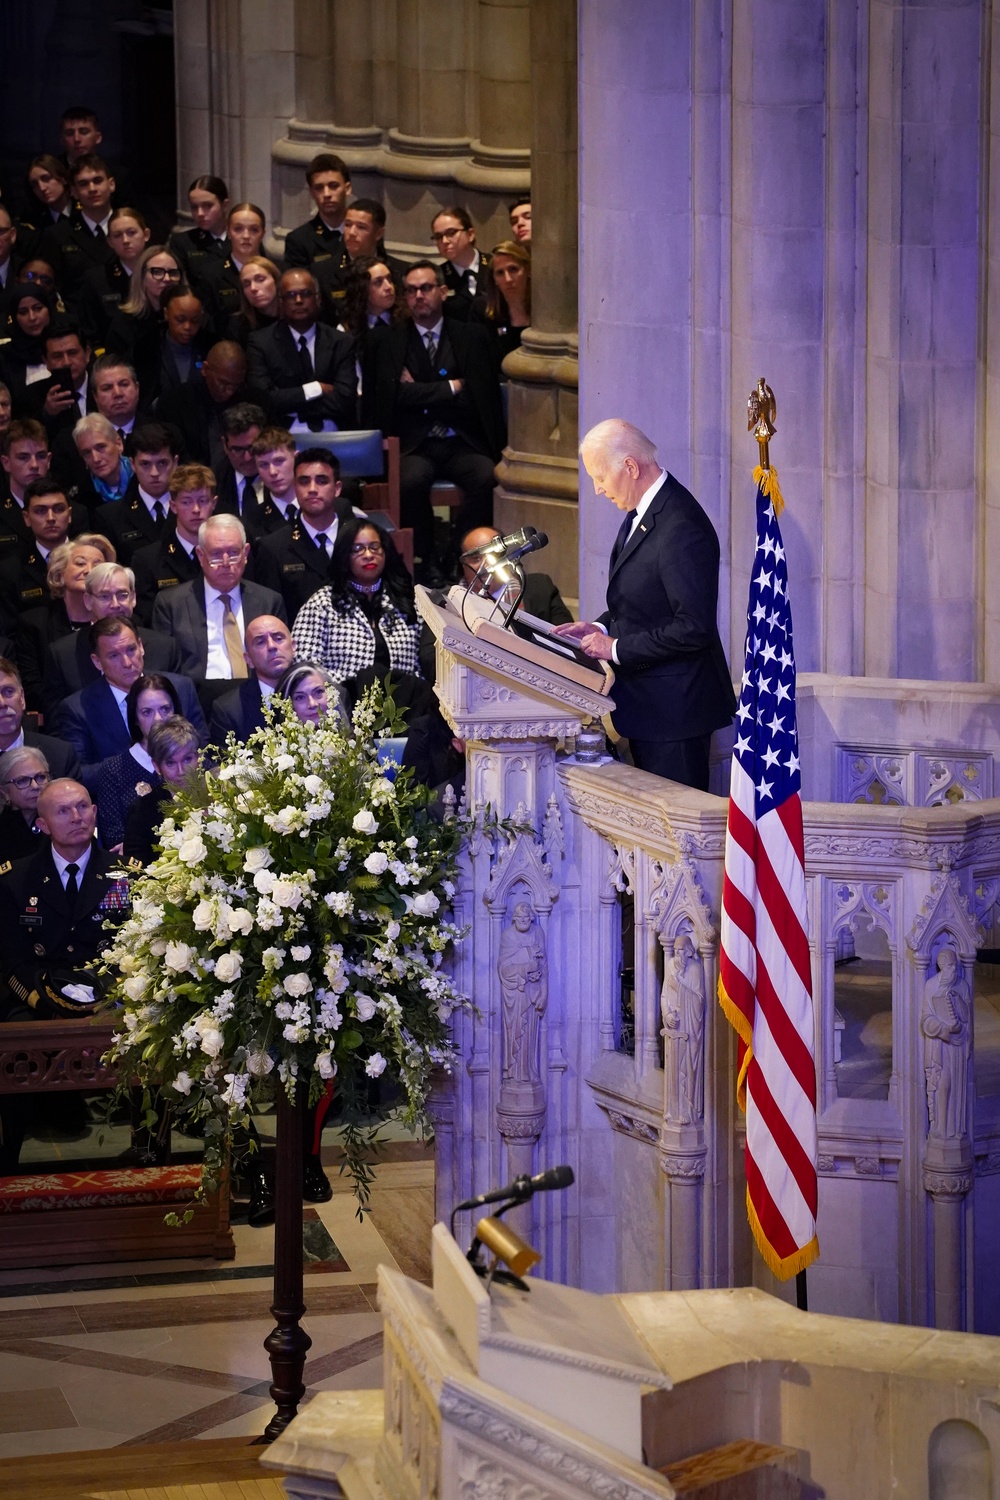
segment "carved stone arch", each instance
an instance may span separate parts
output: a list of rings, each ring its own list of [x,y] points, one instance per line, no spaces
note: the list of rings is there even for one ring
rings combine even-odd
[[[850,941],[860,932],[863,923],[885,935],[890,954],[894,959],[898,956],[899,942],[896,914],[898,895],[898,883],[893,881],[841,879],[829,882],[830,907],[829,939],[839,951],[844,936],[851,934]]]
[[[553,879],[544,848],[533,833],[518,833],[501,850],[492,871],[483,899],[491,913],[502,913],[507,909],[511,891],[515,888],[527,895],[535,911],[540,915],[550,911],[559,894],[559,888]]]
[[[928,966],[946,934],[953,940],[959,959],[969,966],[975,961],[976,951],[983,943],[982,932],[969,901],[962,889],[957,875],[952,869],[939,873],[935,878],[907,937],[907,944],[917,961]]]
[[[611,845],[609,853],[609,880],[616,891],[620,894],[634,895],[636,852],[634,845],[616,842]]]
[[[657,876],[646,914],[647,919],[653,926],[665,953],[672,954],[676,938],[683,933],[691,938],[697,950],[704,955],[714,950],[718,934],[717,925],[696,869],[689,859],[683,857],[669,864],[656,863]]]

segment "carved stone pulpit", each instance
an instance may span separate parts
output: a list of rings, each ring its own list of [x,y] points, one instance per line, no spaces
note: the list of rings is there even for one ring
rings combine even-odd
[[[581,663],[572,648],[545,647],[502,630],[492,603],[455,589],[447,598],[417,587],[417,605],[437,640],[437,692],[442,712],[468,751],[465,813],[475,821],[455,911],[470,932],[456,954],[456,982],[474,1001],[480,1015],[456,1017],[455,1040],[464,1061],[432,1103],[437,1139],[438,1212],[444,1217],[454,1202],[504,1179],[539,1170],[564,1159],[549,1113],[549,1101],[568,1060],[562,1042],[565,1000],[556,970],[559,933],[569,935],[580,914],[563,882],[564,818],[556,759],[572,751],[580,729],[614,709],[603,666]],[[527,1205],[510,1216],[523,1233],[532,1234],[532,1208]],[[511,825],[506,833],[484,816],[488,812]]]

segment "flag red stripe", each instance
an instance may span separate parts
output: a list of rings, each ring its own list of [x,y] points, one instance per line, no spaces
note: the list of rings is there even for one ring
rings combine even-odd
[[[817,1180],[813,1163],[773,1097],[757,1061],[752,1059],[747,1076],[748,1092],[781,1155],[795,1179],[803,1198],[815,1218],[817,1207]]]
[[[794,1254],[798,1247],[770,1194],[748,1147],[745,1154],[745,1163],[748,1188],[759,1220],[769,1243],[779,1258],[785,1260]]]

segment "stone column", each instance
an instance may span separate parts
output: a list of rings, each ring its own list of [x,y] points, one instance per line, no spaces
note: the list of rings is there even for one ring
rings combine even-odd
[[[297,120],[332,121],[335,117],[335,71],[333,49],[334,13],[329,0],[295,0],[294,11],[295,58],[295,115]]]
[[[498,470],[495,519],[504,532],[532,523],[550,536],[550,547],[536,559],[538,568],[551,574],[565,596],[574,600],[579,596],[577,503],[578,487],[577,184],[577,78],[576,0],[530,0],[533,229],[532,250],[532,325],[524,334],[521,348],[509,356],[504,366],[509,378],[508,445]]]
[[[963,1232],[965,1213],[965,1199],[972,1186],[972,1152],[970,1143],[966,1137],[961,1143],[955,1142],[949,1160],[943,1152],[933,1150],[934,1143],[929,1143],[924,1169],[924,1186],[932,1201],[933,1237],[933,1288],[934,1326],[939,1329],[961,1331],[965,1328],[965,1240]]]
[[[529,0],[478,0],[478,138],[473,144],[474,157],[487,159],[498,148],[506,159],[511,148],[522,150],[531,146],[532,92],[530,70]]]
[[[473,132],[469,129],[470,97],[474,92],[469,72],[470,18],[467,0],[398,0],[398,128],[389,134],[404,144],[409,154],[438,153],[447,145],[451,154],[467,145]]]

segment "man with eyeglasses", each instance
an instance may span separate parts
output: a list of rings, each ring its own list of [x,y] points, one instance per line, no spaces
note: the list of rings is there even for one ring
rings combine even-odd
[[[441,211],[432,221],[431,235],[438,253],[444,257],[445,264],[442,268],[444,283],[450,295],[459,301],[464,311],[468,312],[472,305],[484,307],[488,288],[490,256],[477,248],[475,231],[470,215],[464,207],[454,206]]]
[[[210,703],[235,680],[246,679],[248,672],[244,650],[246,627],[260,615],[276,616],[287,622],[284,604],[278,592],[244,578],[250,551],[245,528],[236,516],[218,513],[200,525],[196,553],[201,573],[198,579],[158,593],[152,615],[154,629],[170,636],[181,649],[185,671],[199,686],[203,702]]]
[[[79,776],[80,768],[79,759],[71,747],[61,739],[38,731],[23,724],[26,706],[20,673],[15,663],[7,657],[0,657],[0,754],[24,746],[40,751],[44,756],[52,776]]]
[[[87,628],[83,628],[51,644],[46,651],[43,667],[42,701],[47,723],[55,722],[60,705],[69,697],[97,679],[100,674],[93,660]],[[85,579],[84,601],[91,623],[112,617],[131,620],[136,610],[135,576],[131,569],[114,562],[97,563]],[[145,669],[149,672],[180,673],[184,667],[180,647],[171,638],[144,626],[137,625],[138,638],[143,646]]]
[[[75,310],[87,271],[96,266],[105,266],[115,258],[107,236],[112,213],[112,201],[115,190],[115,180],[103,158],[92,152],[79,157],[69,168],[72,189],[78,205],[68,219],[62,219],[44,233],[41,244],[41,255],[53,263],[64,301]]]
[[[465,498],[454,519],[453,536],[492,522],[494,469],[504,447],[505,431],[495,342],[484,324],[445,316],[446,291],[438,268],[428,259],[411,264],[404,277],[404,293],[412,318],[387,329],[379,339],[368,341],[363,378],[363,425],[400,437],[400,484],[402,525],[414,527],[414,555],[420,559],[417,581],[439,586],[443,578],[433,553],[433,516],[429,491],[436,480],[449,480],[462,490]]]
[[[357,426],[356,371],[351,337],[318,321],[320,301],[317,281],[309,270],[286,270],[279,283],[279,318],[272,326],[251,333],[248,344],[249,384],[264,393],[273,411],[284,419],[292,433],[332,431]]]
[[[128,749],[132,741],[127,719],[128,691],[139,677],[152,669],[146,660],[138,625],[128,617],[108,616],[94,622],[85,633],[97,678],[64,700],[56,715],[56,732],[74,748],[81,762],[83,783],[93,792],[101,762]],[[187,676],[166,670],[163,674],[176,690],[181,713],[194,727],[203,746],[207,740],[207,728],[194,686]]]
[[[293,521],[261,539],[257,547],[256,568],[258,578],[282,595],[289,620],[293,623],[303,604],[319,589],[331,581],[333,550],[340,524],[351,518],[352,506],[341,494],[339,458],[322,448],[306,448],[294,455],[294,487],[297,515]]]
[[[267,420],[264,410],[254,402],[238,402],[223,412],[220,418],[221,444],[224,462],[217,472],[218,511],[239,518],[254,537],[264,497],[264,485],[258,471],[254,445]]]
[[[160,540],[166,531],[169,512],[169,482],[178,461],[178,435],[162,423],[149,423],[135,429],[125,447],[135,471],[123,499],[101,507],[98,516],[101,531],[115,546],[118,561],[129,564],[134,552],[141,546]]]

